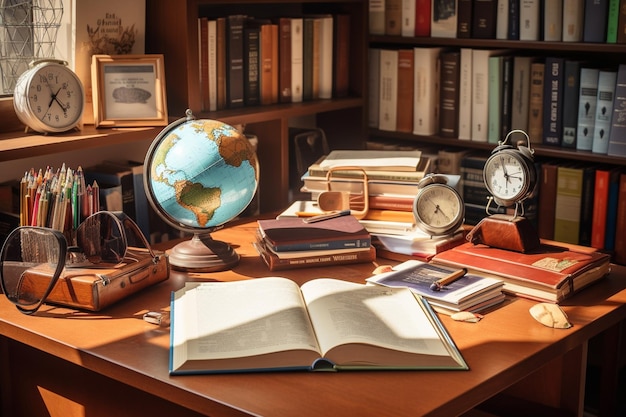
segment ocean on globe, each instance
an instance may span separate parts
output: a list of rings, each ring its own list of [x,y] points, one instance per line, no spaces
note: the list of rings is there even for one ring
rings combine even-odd
[[[183,122],[173,123],[164,129],[151,146],[146,157],[145,172],[145,184],[149,200],[162,217],[171,224],[182,229],[210,229],[220,226],[239,215],[252,202],[259,180],[257,157],[246,137],[234,127],[219,121],[204,119],[188,119]]]

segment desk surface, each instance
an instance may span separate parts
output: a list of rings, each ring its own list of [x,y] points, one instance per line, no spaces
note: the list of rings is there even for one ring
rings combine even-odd
[[[21,315],[4,297],[0,297],[0,334],[90,370],[203,414],[214,416],[229,415],[304,416],[376,415],[413,416],[460,414],[520,380],[547,363],[586,343],[588,339],[626,318],[626,268],[616,266],[608,277],[562,304],[574,326],[569,330],[557,330],[544,327],[533,320],[527,310],[534,302],[518,298],[510,299],[475,324],[455,322],[445,315],[442,320],[470,367],[470,371],[427,371],[316,373],[300,372],[227,375],[168,376],[169,328],[152,325],[141,319],[144,312],[169,310],[170,291],[183,287],[185,280],[235,280],[274,275],[267,270],[250,244],[254,237],[255,221],[215,232],[213,237],[233,244],[241,256],[240,264],[231,271],[211,274],[187,274],[173,271],[169,280],[150,288],[99,313],[86,313],[46,306],[35,316]],[[374,263],[325,268],[282,271],[278,275],[290,277],[301,284],[309,279],[325,276],[361,282],[372,272]],[[381,264],[393,263],[380,259]]]

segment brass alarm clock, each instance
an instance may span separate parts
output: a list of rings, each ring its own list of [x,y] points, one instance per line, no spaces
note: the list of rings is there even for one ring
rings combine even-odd
[[[77,127],[81,120],[85,104],[85,97],[83,85],[78,76],[68,67],[66,62],[52,59],[32,61],[29,68],[17,80],[13,95],[14,108],[19,119],[28,128],[41,133],[58,133],[68,131]]]
[[[463,224],[465,211],[463,199],[456,189],[448,184],[448,179],[445,175],[437,174],[429,174],[422,179],[418,184],[418,192],[413,203],[413,212],[416,224],[422,230],[432,236],[439,236],[454,233]]]

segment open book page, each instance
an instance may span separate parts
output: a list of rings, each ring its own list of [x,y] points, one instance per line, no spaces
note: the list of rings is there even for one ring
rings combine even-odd
[[[284,278],[265,278],[261,279],[229,282],[187,283],[184,290],[176,292],[173,301],[171,370],[195,369],[202,370],[286,367],[308,367],[319,355],[316,341],[297,283]],[[289,355],[272,355],[273,352],[281,352],[295,350]],[[233,361],[239,357],[249,357],[249,361],[243,360]]]
[[[421,298],[416,298],[407,288],[388,288],[358,284],[331,279],[317,279],[306,283],[301,287],[323,355],[340,368],[344,366],[421,367],[457,367],[465,370],[466,366],[452,342],[434,314]]]

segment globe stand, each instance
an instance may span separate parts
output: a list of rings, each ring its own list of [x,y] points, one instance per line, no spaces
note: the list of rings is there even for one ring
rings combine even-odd
[[[172,268],[179,270],[190,272],[217,272],[231,269],[239,263],[239,256],[228,243],[221,241],[213,240],[209,234],[202,235],[195,233],[191,240],[180,243],[173,247],[169,253],[169,261]]]

